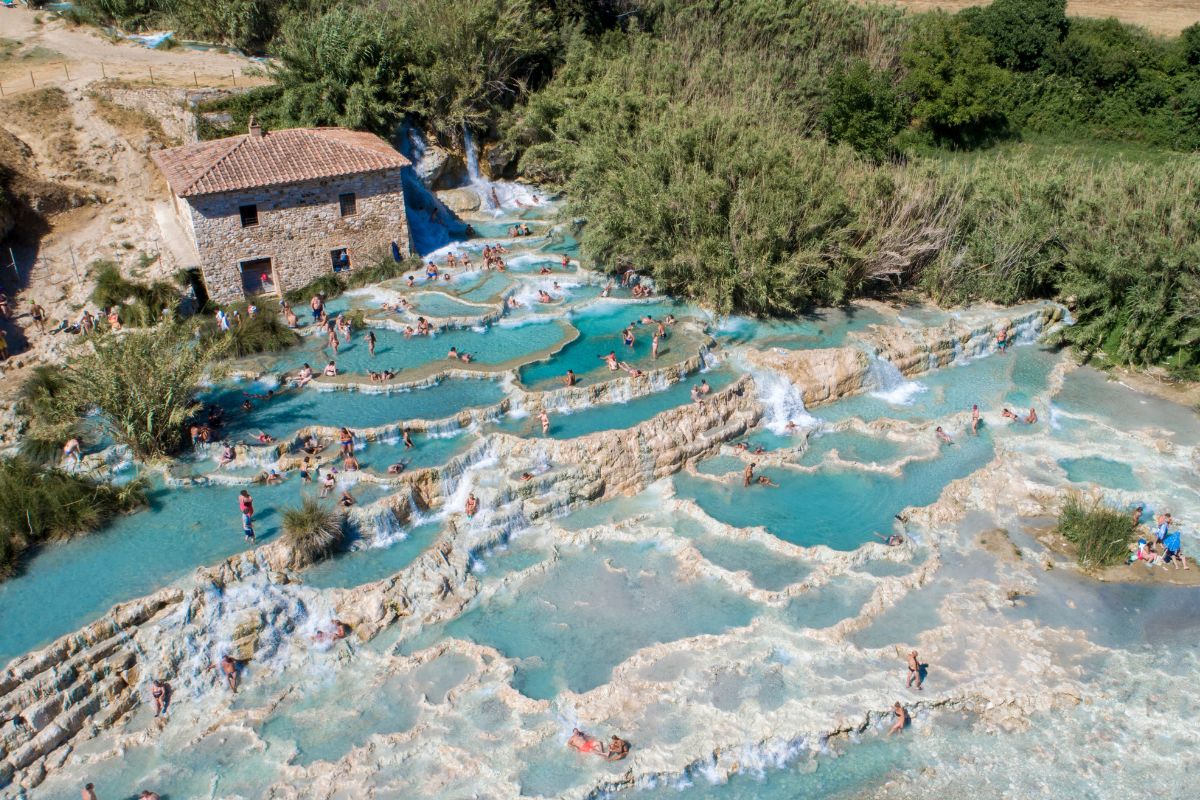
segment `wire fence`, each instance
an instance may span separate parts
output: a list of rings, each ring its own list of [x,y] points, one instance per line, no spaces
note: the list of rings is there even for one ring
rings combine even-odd
[[[244,88],[269,82],[264,77],[234,70],[227,72],[215,72],[210,69],[192,69],[185,65],[166,64],[154,65],[144,63],[80,62],[59,61],[29,66],[19,71],[14,70],[11,63],[0,81],[0,97],[6,97],[53,86],[78,85],[109,79],[153,86],[208,88]]]

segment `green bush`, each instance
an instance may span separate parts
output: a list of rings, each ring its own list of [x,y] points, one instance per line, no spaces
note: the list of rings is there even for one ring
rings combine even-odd
[[[1124,563],[1129,555],[1129,546],[1133,532],[1129,514],[1109,508],[1096,499],[1086,499],[1075,493],[1066,500],[1060,512],[1056,531],[1076,546],[1078,563],[1086,569],[1098,569]]]
[[[241,308],[241,323],[224,332],[219,331],[215,319],[206,319],[201,328],[205,340],[221,346],[225,355],[236,358],[263,353],[278,352],[299,344],[303,340],[296,331],[288,327],[278,314],[269,309],[261,309],[254,315],[249,315]]]
[[[306,494],[298,507],[285,508],[281,513],[283,540],[292,552],[291,567],[301,568],[317,561],[333,552],[342,543],[344,536],[343,517],[330,507],[323,504],[316,498]]]
[[[59,470],[43,468],[25,458],[0,458],[0,495],[5,499],[0,505],[0,575],[7,575],[25,549],[50,540],[96,530],[113,516],[145,504],[144,482],[136,481],[120,486],[92,482],[85,478]]]

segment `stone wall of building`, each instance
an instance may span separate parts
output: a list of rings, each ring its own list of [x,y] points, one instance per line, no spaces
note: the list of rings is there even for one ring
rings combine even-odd
[[[392,242],[398,245],[403,256],[409,255],[409,240],[400,168],[383,172],[319,180],[234,193],[183,198],[187,219],[185,223],[194,236],[208,293],[216,302],[233,302],[244,297],[240,263],[261,258],[271,258],[276,287],[287,292],[333,271],[332,250],[347,248],[352,268],[369,264],[376,256],[390,256]],[[258,225],[242,227],[239,207],[252,204],[258,207]],[[356,214],[340,216],[339,194],[353,192],[356,197]]]

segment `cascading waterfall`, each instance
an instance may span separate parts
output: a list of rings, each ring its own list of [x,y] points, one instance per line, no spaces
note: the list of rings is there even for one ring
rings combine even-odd
[[[919,382],[906,379],[893,363],[877,356],[870,356],[867,381],[872,390],[869,394],[891,405],[907,405],[912,403],[918,395],[926,391],[927,387]]]
[[[763,369],[750,372],[756,385],[759,398],[765,409],[764,425],[773,432],[781,435],[790,434],[789,423],[801,428],[810,428],[819,426],[820,422],[806,410],[802,392],[783,375],[772,370]]]

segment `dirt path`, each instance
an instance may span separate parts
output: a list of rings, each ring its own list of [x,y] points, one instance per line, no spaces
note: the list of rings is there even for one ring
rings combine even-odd
[[[1067,0],[1067,14],[1074,16],[1101,18],[1115,17],[1123,22],[1140,25],[1159,35],[1171,36],[1176,35],[1185,28],[1200,21],[1200,0]],[[991,0],[894,0],[895,4],[916,11],[926,11],[938,9],[954,12],[970,6],[987,5]]]
[[[96,29],[85,26],[71,26],[51,14],[19,9],[0,9],[0,38],[21,43],[20,51],[0,62],[0,87],[6,96],[45,86],[81,85],[108,78],[143,81],[170,86],[231,87],[266,83],[266,78],[252,74],[261,71],[258,63],[246,57],[217,51],[196,51],[180,47],[168,50],[153,50],[132,42],[112,42]],[[42,18],[43,24],[37,24],[34,18]]]

